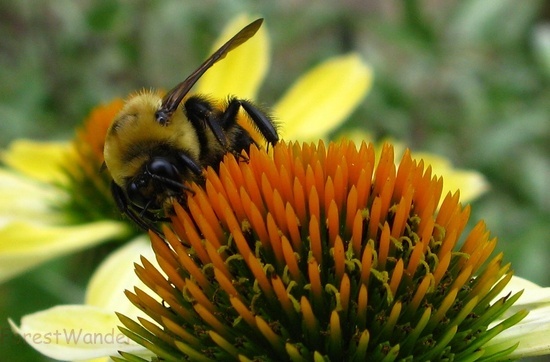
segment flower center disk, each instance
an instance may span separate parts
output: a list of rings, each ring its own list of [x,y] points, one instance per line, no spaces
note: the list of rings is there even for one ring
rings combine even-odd
[[[458,193],[446,195],[440,203],[443,181],[406,152],[399,166],[395,165],[392,146],[385,145],[376,161],[374,145],[344,142],[328,144],[279,143],[267,152],[253,147],[245,160],[227,154],[218,172],[208,168],[205,186],[192,185],[194,193],[185,207],[176,204],[171,228],[165,227],[162,236],[150,233],[162,274],[146,260],[135,271],[162,303],[138,289],[127,294],[134,304],[147,313],[156,323],[140,320],[141,325],[121,316],[127,334],[159,356],[236,360],[240,359],[305,361],[323,358],[336,361],[411,358],[422,360],[459,359],[478,351],[490,334],[489,323],[511,305],[517,297],[505,298],[491,307],[490,302],[512,276],[509,265],[501,265],[502,254],[488,260],[496,244],[482,221],[476,225],[458,248],[457,243],[468,221],[471,208],[460,206]]]

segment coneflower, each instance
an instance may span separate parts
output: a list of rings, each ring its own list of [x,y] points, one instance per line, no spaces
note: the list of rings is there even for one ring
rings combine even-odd
[[[281,143],[268,151],[252,148],[246,162],[239,161],[232,155],[227,155],[218,172],[208,168],[205,186],[191,185],[194,191],[185,207],[176,204],[171,228],[164,227],[163,235],[149,234],[161,270],[157,270],[145,257],[136,268],[137,275],[152,291],[127,291],[127,297],[151,318],[134,320],[121,315],[121,331],[163,361],[188,360],[291,361],[500,360],[513,351],[518,344],[501,349],[486,348],[486,343],[499,333],[523,319],[527,313],[523,309],[490,329],[489,324],[499,318],[519,297],[521,292],[494,300],[512,277],[511,265],[503,263],[503,254],[491,256],[497,243],[480,220],[465,237],[461,237],[469,219],[470,207],[460,205],[458,192],[442,196],[443,180],[433,175],[430,166],[412,159],[408,150],[396,168],[392,146],[385,144],[377,161],[373,144],[359,145],[344,141],[328,144]],[[116,360],[143,361],[132,354],[122,353]]]

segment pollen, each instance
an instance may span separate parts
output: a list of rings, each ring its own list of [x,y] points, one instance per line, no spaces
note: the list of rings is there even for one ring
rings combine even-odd
[[[121,316],[122,331],[161,358],[176,359],[289,361],[416,360],[453,360],[487,358],[482,347],[496,332],[488,327],[493,317],[504,312],[520,295],[509,296],[491,305],[492,299],[504,288],[513,273],[501,254],[491,257],[497,243],[481,220],[465,235],[471,208],[460,204],[458,192],[442,196],[443,181],[421,160],[414,160],[408,151],[396,167],[392,145],[385,145],[376,159],[373,144],[342,142],[328,144],[279,143],[268,151],[252,147],[244,160],[227,154],[218,173],[207,169],[205,186],[193,185],[187,206],[176,205],[171,227],[165,226],[162,234],[150,233],[152,245],[162,271],[158,271],[146,260],[136,267],[137,276],[151,289],[148,293],[139,289],[127,293],[130,300],[153,320],[135,322]]]

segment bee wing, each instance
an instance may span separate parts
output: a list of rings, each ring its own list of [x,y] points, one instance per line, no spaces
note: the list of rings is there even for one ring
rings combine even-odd
[[[199,79],[210,67],[223,58],[232,50],[236,48],[254,36],[260,27],[264,19],[259,18],[245,27],[223,45],[182,82],[177,85],[170,91],[166,94],[162,101],[161,107],[159,111],[169,115],[174,112],[184,97]]]

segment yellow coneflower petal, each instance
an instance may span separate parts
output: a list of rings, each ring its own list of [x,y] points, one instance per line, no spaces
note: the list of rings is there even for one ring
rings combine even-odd
[[[148,260],[153,259],[153,252],[146,237],[142,236],[126,244],[109,255],[100,265],[96,270],[88,285],[86,291],[85,300],[86,304],[112,311],[116,310],[130,317],[134,317],[137,312],[127,299],[117,292],[125,289],[129,289],[136,285],[142,285],[134,272],[129,270],[133,263],[138,261],[141,255],[147,256]],[[113,279],[113,275],[118,276]]]
[[[10,321],[11,326],[26,339],[31,345],[42,353],[52,358],[81,360],[113,354],[118,350],[135,351],[144,351],[143,347],[135,344],[117,330],[117,319],[114,313],[116,309],[134,318],[143,314],[132,305],[128,299],[124,297],[120,291],[141,283],[131,268],[132,262],[138,261],[140,253],[153,259],[154,255],[145,237],[140,237],[115,251],[101,264],[92,278],[87,289],[86,298],[86,305],[72,305],[60,306],[22,317],[20,328]],[[36,339],[36,336],[51,337],[48,341]]]
[[[50,208],[52,205],[67,199],[68,195],[62,190],[50,186],[43,185],[22,175],[0,168],[0,199],[3,201],[0,204],[0,219],[3,225],[13,221],[22,221],[26,220],[37,224],[50,225],[61,225],[67,222],[67,215],[62,212],[56,212]]]
[[[8,224],[0,228],[0,251],[0,280],[8,278],[54,257],[63,255],[95,245],[114,237],[125,234],[128,230],[124,223],[112,221],[100,221],[93,223],[71,226],[59,226],[41,225],[30,222],[17,221]],[[20,232],[25,229],[25,233]]]
[[[357,54],[337,57],[319,65],[300,79],[292,87],[274,107],[275,118],[287,120],[284,127],[281,131],[283,138],[309,140],[322,138],[325,134],[339,125],[351,112],[364,97],[370,87],[372,80],[372,73],[370,69],[360,58]],[[323,122],[318,121],[323,118]]]
[[[15,141],[10,144],[8,149],[1,154],[1,158],[4,163],[11,168],[31,178],[42,182],[51,183],[67,183],[67,176],[63,168],[67,158],[74,153],[74,148],[69,143],[53,142],[39,142],[22,139]]]
[[[79,360],[96,358],[104,356],[117,350],[130,351],[142,350],[142,347],[132,343],[114,328],[117,324],[117,317],[112,311],[92,306],[76,305],[64,305],[28,315],[23,318],[18,328],[11,320],[10,325],[15,332],[23,337],[30,345],[41,353],[52,358],[62,360],[72,359]],[[83,314],[89,318],[82,318]]]

